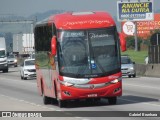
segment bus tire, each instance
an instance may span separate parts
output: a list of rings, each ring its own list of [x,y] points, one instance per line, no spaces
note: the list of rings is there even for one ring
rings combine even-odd
[[[51,104],[57,104],[57,99],[55,98],[51,98]]]
[[[61,109],[62,108],[66,106],[66,101],[62,100],[58,100],[58,105]]]
[[[115,105],[117,102],[117,97],[109,97],[108,100],[109,105]]]
[[[46,105],[51,103],[51,98],[48,97],[43,94],[43,103]]]

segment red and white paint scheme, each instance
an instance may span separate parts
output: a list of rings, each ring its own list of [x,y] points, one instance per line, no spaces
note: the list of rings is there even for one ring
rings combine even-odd
[[[122,80],[121,65],[120,46],[123,52],[126,50],[126,43],[122,34],[117,32],[116,25],[112,17],[106,12],[68,12],[66,13],[54,15],[36,24],[34,32],[35,38],[35,59],[37,78],[37,84],[40,95],[43,95],[44,105],[54,101],[58,101],[59,107],[65,107],[67,101],[79,99],[83,99],[95,101],[99,100],[102,98],[107,98],[110,105],[111,104],[116,104],[117,97],[122,95]]]

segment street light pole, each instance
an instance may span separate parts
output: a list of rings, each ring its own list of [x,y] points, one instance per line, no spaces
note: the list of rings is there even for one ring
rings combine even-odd
[[[134,22],[135,26],[135,31],[134,35],[135,41],[135,51],[138,51],[138,45],[137,32],[137,22],[136,21]]]

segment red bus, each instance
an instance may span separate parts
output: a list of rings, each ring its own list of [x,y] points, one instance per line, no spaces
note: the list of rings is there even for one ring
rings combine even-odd
[[[94,101],[98,101],[102,98],[107,98],[110,105],[111,104],[116,104],[117,96],[122,96],[122,80],[121,67],[120,46],[125,51],[125,41],[121,35],[117,31],[115,22],[109,14],[105,12],[68,12],[66,13],[54,15],[36,24],[34,31],[35,37],[35,52],[37,80],[37,84],[40,95],[42,95],[44,104],[47,104],[54,101],[58,101],[59,107],[65,107],[67,101],[79,99],[84,99]]]

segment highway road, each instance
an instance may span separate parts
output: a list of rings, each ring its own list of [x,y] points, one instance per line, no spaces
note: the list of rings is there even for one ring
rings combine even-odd
[[[159,117],[138,117],[138,115],[139,114],[141,114],[145,111],[150,111],[151,113],[156,115],[156,113],[160,114],[160,78],[146,77],[127,78],[123,77],[123,96],[119,97],[116,105],[109,105],[107,99],[102,99],[100,102],[96,103],[87,103],[84,101],[72,101],[68,104],[66,108],[59,108],[57,104],[44,105],[42,101],[42,97],[38,94],[37,88],[36,79],[25,80],[21,80],[20,78],[19,67],[15,68],[11,67],[8,73],[4,73],[0,72],[0,111],[55,111],[60,112],[61,115],[62,113],[62,117],[58,117],[59,120],[69,119],[84,120],[97,120],[97,118],[98,117],[92,117],[95,116],[101,116],[100,112],[101,113],[108,111],[114,111],[110,114],[115,114],[115,116],[117,115],[117,111],[121,111],[122,114],[130,114],[130,117],[126,117],[122,115],[122,117],[116,117],[111,117],[111,119],[125,120],[132,119],[136,120],[134,119],[152,120],[150,119],[156,120],[160,119]],[[88,111],[88,114],[81,116],[77,113],[81,111]],[[98,119],[102,119],[106,120],[105,115],[102,114],[103,117],[98,118]],[[71,117],[67,117],[66,118],[67,114],[73,116]],[[70,111],[76,111],[78,112],[76,113],[72,112],[70,114]],[[133,116],[137,115],[137,117]],[[135,112],[138,113],[134,114]],[[50,119],[52,118],[47,118]]]

